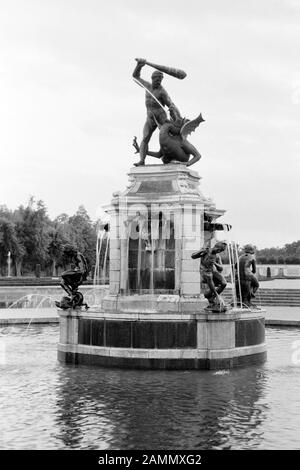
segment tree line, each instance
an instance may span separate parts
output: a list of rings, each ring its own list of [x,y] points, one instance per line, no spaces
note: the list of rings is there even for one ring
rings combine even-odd
[[[277,247],[267,248],[257,250],[256,254],[257,262],[261,264],[300,264],[300,240],[287,244],[286,244],[281,248]]]
[[[95,252],[97,233],[97,224],[91,220],[84,206],[80,206],[75,214],[71,216],[64,213],[52,220],[48,217],[47,209],[43,201],[31,197],[26,205],[21,205],[15,210],[10,210],[5,206],[0,206],[0,275],[7,276],[7,264],[8,252],[11,252],[12,270],[11,274],[17,276],[30,275],[36,272],[37,268],[41,270],[43,276],[57,276],[59,268],[63,266],[63,246],[69,244],[75,246],[87,259],[91,268],[95,263]]]
[[[52,221],[48,215],[47,209],[43,201],[31,197],[26,205],[21,205],[15,210],[10,210],[4,205],[0,206],[0,275],[7,276],[7,262],[8,252],[11,252],[12,268],[12,275],[21,276],[34,274],[38,265],[43,276],[57,276],[63,265],[63,247],[67,244],[73,245],[86,257],[91,268],[95,265],[97,230],[99,221],[93,223],[84,206],[80,206],[75,214],[71,216],[65,213],[59,215]],[[281,248],[265,248],[255,251],[258,264],[300,264],[300,239]],[[226,254],[224,260],[226,263]]]
[[[284,247],[273,247],[269,248],[259,249],[255,247],[257,265],[258,264],[270,265],[283,264],[287,265],[292,264],[300,264],[300,240],[284,245]],[[222,259],[224,264],[228,264],[229,260],[227,250],[222,255]],[[239,250],[243,248],[242,246],[238,246]]]

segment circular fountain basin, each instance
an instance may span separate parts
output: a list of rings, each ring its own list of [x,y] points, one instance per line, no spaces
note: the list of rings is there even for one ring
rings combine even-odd
[[[191,312],[178,313],[174,312],[103,312],[91,309],[87,312],[76,310],[59,311],[60,319],[60,342],[58,346],[58,357],[60,361],[68,363],[130,368],[157,369],[226,369],[263,362],[266,358],[264,311],[260,310],[251,311],[235,309],[219,314],[203,311],[199,313]]]

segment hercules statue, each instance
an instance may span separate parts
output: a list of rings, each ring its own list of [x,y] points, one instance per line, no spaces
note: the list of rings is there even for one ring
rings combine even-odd
[[[136,59],[137,64],[133,73],[133,79],[145,89],[146,93],[145,101],[147,113],[146,121],[143,130],[143,137],[140,146],[139,146],[135,137],[133,144],[136,150],[136,153],[140,152],[140,161],[134,166],[140,166],[145,164],[145,159],[147,155],[162,159],[163,163],[169,163],[173,160],[185,163],[189,166],[195,163],[202,157],[197,150],[191,143],[187,141],[187,136],[198,127],[199,124],[204,120],[200,113],[199,117],[192,121],[182,118],[178,109],[172,101],[166,91],[161,85],[163,77],[162,71],[177,78],[183,79],[187,74],[181,70],[149,63],[144,59]],[[161,134],[159,135],[160,149],[157,153],[148,150],[148,145],[152,135],[158,126]],[[152,83],[150,83],[140,77],[141,69],[147,64],[157,69],[152,74]],[[169,120],[165,110],[165,106],[169,109],[170,119]],[[193,158],[189,162],[190,154]]]

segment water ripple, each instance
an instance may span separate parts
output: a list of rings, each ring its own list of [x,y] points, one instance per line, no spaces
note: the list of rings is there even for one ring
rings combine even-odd
[[[254,449],[299,448],[300,410],[299,390],[300,386],[300,367],[294,365],[291,358],[293,341],[298,340],[299,331],[295,329],[267,329],[268,361],[263,365],[225,371],[141,371],[69,366],[57,363],[56,348],[58,337],[58,326],[31,325],[26,332],[26,326],[0,328],[1,341],[5,343],[5,363],[0,366],[0,410],[1,416],[0,449],[9,449]]]

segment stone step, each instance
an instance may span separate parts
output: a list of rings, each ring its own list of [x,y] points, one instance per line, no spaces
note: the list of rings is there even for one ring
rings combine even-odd
[[[283,300],[295,300],[299,301],[300,299],[299,297],[296,297],[292,295],[290,296],[275,296],[261,295],[258,293],[256,293],[255,297],[258,298],[271,299],[278,300],[282,299]]]
[[[260,289],[257,291],[261,293],[272,294],[286,294],[290,295],[291,294],[296,295],[300,295],[300,289]],[[231,290],[231,288],[226,288],[225,292],[230,292]]]
[[[292,297],[294,296],[288,297],[283,297],[279,296],[277,297],[265,295],[262,295],[256,294],[255,298],[258,299],[275,300],[294,300],[295,302],[299,302],[300,300],[298,297]],[[230,294],[226,294],[222,296],[225,297],[234,297]]]
[[[300,299],[300,296],[298,295],[293,294],[293,292],[292,292],[289,294],[268,294],[257,291],[255,295],[257,296],[255,297],[265,297],[269,299]],[[223,295],[232,295],[232,292],[223,292]]]
[[[260,305],[269,306],[287,306],[296,307],[300,306],[300,291],[290,290],[284,289],[286,290],[269,290],[265,289],[263,290],[259,290],[256,295],[255,299],[252,301]],[[232,300],[232,294],[231,290],[227,289],[223,294],[224,299],[228,302]]]
[[[288,300],[292,299],[296,300],[300,300],[300,297],[291,295],[292,296],[283,296],[279,295],[277,296],[271,295],[273,296],[265,295],[260,295],[259,293],[255,295],[257,298],[272,299],[276,300],[279,299],[283,299]],[[226,296],[232,296],[232,294],[227,294],[227,293],[223,295]]]
[[[285,302],[291,301],[300,302],[300,300],[299,298],[291,297],[283,298],[285,297],[274,297],[262,296],[256,295],[256,299],[276,301],[287,301]]]
[[[292,303],[299,304],[300,302],[299,300],[295,299],[275,299],[265,298],[261,298],[258,296],[256,296],[255,299],[252,300],[255,302],[263,302],[269,301],[267,302],[272,302],[276,303],[277,302],[288,303]],[[226,299],[230,299],[233,297],[223,297]]]
[[[296,303],[290,302],[271,301],[266,300],[264,301],[259,301],[255,300],[254,303],[260,305],[280,306],[293,307],[298,307],[300,306],[300,302],[294,302]],[[231,300],[229,299],[225,299],[225,301],[229,302]]]
[[[289,296],[277,295],[279,296],[273,295],[264,295],[256,294],[256,297],[264,298],[277,299],[293,299],[300,300],[300,297],[298,296],[291,295]]]
[[[300,294],[296,292],[292,291],[288,292],[269,292],[258,290],[257,293],[258,294],[262,296],[277,296],[275,297],[281,296],[296,297],[300,297]],[[231,293],[233,291],[231,290],[226,290],[223,292],[227,293]]]
[[[296,290],[277,291],[273,290],[267,291],[269,290],[260,290],[258,291],[262,294],[273,295],[294,295],[298,296],[300,295],[300,291]]]
[[[257,296],[270,298],[295,298],[300,299],[300,294],[296,293],[295,294],[292,290],[290,293],[286,293],[264,292],[258,291],[257,294]],[[232,291],[224,291],[224,295],[231,295]]]

